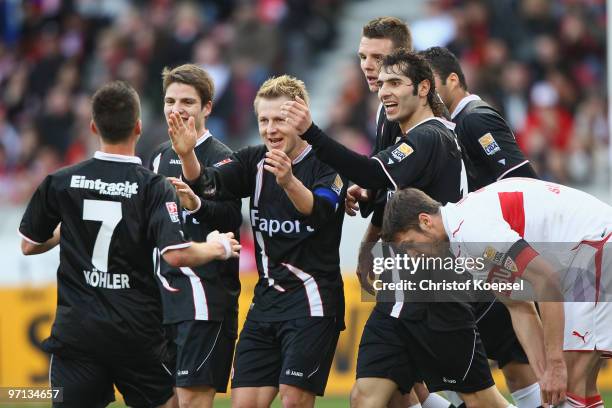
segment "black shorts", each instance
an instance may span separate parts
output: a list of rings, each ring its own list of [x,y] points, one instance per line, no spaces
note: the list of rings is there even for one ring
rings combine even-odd
[[[171,373],[160,360],[155,358],[145,359],[99,359],[64,357],[52,354],[50,364],[50,381],[52,387],[63,387],[63,403],[53,403],[53,407],[74,408],[89,407],[93,408],[104,407],[114,400],[114,384],[123,396],[126,404],[131,407],[142,408],[156,407],[165,403],[173,394],[173,378]]]
[[[176,358],[172,368],[175,376],[175,383],[177,387],[186,387],[202,385],[210,386],[220,393],[225,393],[231,369],[236,337],[233,323],[225,322],[192,320],[177,323],[172,325],[173,341],[176,347]]]
[[[448,390],[466,393],[470,393],[486,389],[494,384],[484,350],[477,331],[473,329],[462,329],[442,331],[430,328],[425,321],[415,321],[395,318],[374,309],[365,326],[360,345],[357,366],[357,378],[377,377],[390,379],[396,383],[401,392],[408,393],[415,382],[424,381],[431,391]]]
[[[505,305],[497,300],[491,303],[474,303],[474,311],[477,327],[479,332],[488,358],[497,361],[498,367],[502,368],[507,364],[511,362],[515,362],[523,364],[529,364],[527,356],[514,331],[510,315]]]
[[[247,319],[239,337],[233,369],[232,388],[273,386],[277,387],[281,384],[296,386],[320,396],[324,394],[340,331],[335,317],[307,317],[279,322],[261,322]]]

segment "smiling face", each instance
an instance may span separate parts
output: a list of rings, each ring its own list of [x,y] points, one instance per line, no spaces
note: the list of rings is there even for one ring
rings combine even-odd
[[[210,114],[212,106],[212,102],[208,102],[206,105],[202,106],[201,100],[199,94],[193,86],[178,82],[173,82],[167,87],[164,99],[164,114],[167,121],[171,112],[179,113],[185,124],[191,115],[195,120],[196,130],[200,136],[205,128],[205,118]]]
[[[260,97],[257,102],[256,106],[259,132],[262,139],[268,150],[276,149],[281,150],[288,155],[290,159],[295,159],[306,146],[306,142],[300,138],[295,128],[286,122],[281,113],[281,107],[283,103],[291,99],[285,96],[281,96],[274,98],[268,98]]]
[[[401,124],[410,120],[412,116],[423,102],[417,93],[414,92],[416,84],[413,84],[412,80],[408,77],[399,73],[400,71],[397,66],[392,66],[380,71],[377,83],[379,88],[378,92],[379,100],[383,103],[388,120],[399,122]]]
[[[380,68],[380,64],[383,58],[394,50],[392,40],[384,38],[374,38],[362,37],[359,46],[358,54],[360,59],[360,66],[368,85],[370,92],[378,92],[378,87],[377,82]]]

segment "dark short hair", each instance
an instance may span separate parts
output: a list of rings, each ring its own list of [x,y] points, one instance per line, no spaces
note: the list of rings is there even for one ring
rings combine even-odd
[[[382,229],[381,233],[383,241],[388,242],[392,242],[399,233],[420,228],[419,219],[419,214],[424,213],[433,215],[438,213],[442,204],[428,196],[428,195],[420,190],[413,188],[408,188],[397,191],[387,203],[385,207]]]
[[[458,59],[451,51],[446,48],[445,47],[437,47],[432,47],[420,52],[430,64],[432,68],[438,75],[445,86],[448,77],[451,73],[455,73],[458,77],[461,88],[467,91],[467,85],[466,80]]]
[[[135,128],[136,124],[140,117],[140,100],[136,91],[127,82],[121,81],[113,81],[99,88],[94,94],[92,100],[92,117],[101,137],[106,141],[112,144],[121,142],[127,139]]]
[[[395,17],[379,17],[369,21],[366,25],[363,26],[362,33],[363,37],[375,39],[388,39],[392,41],[394,49],[400,48],[413,49],[411,33],[406,23]]]
[[[165,95],[167,89],[171,84],[176,82],[192,86],[200,96],[202,107],[212,100],[214,95],[214,84],[212,79],[206,71],[200,67],[194,64],[184,64],[171,69],[165,67],[162,72],[162,77],[163,91]]]
[[[423,80],[427,80],[430,85],[430,89],[427,95],[427,101],[435,116],[440,117],[444,116],[445,111],[445,107],[437,95],[433,73],[430,66],[423,56],[405,49],[400,49],[395,51],[383,58],[381,69],[387,72],[393,72],[393,67],[399,68],[399,73],[411,79],[414,85],[413,90],[415,96],[418,92],[418,86]]]

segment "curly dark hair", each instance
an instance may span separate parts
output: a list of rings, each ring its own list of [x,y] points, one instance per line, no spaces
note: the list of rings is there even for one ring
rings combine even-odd
[[[416,95],[418,91],[417,85],[426,80],[430,83],[430,88],[427,97],[427,101],[435,116],[439,117],[443,117],[446,110],[445,106],[437,96],[433,72],[428,62],[423,56],[405,49],[399,49],[382,59],[381,70],[389,71],[393,71],[393,67],[399,68],[399,73],[411,79],[414,85],[413,94]]]

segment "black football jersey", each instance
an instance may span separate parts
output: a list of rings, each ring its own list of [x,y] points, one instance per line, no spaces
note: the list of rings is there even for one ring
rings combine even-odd
[[[67,349],[103,355],[131,355],[143,350],[161,350],[163,342],[161,301],[153,270],[153,248],[160,248],[161,252],[190,245],[183,237],[174,187],[162,177],[140,165],[140,158],[96,152],[94,158],[61,170],[48,176],[37,189],[29,203],[18,230],[24,238],[35,243],[42,243],[51,238],[55,228],[61,221],[60,260],[57,276],[58,282],[57,311],[50,340],[57,340]]]
[[[468,175],[470,187],[470,191],[474,191],[501,179],[505,177],[517,176],[528,177],[537,177],[529,162],[517,145],[514,134],[499,112],[475,95],[470,95],[462,100],[453,114],[452,120],[456,125],[455,131],[464,149],[467,157]]]
[[[317,159],[309,146],[293,161],[292,173],[316,196],[312,214],[308,216],[299,213],[285,192],[277,183],[274,174],[264,170],[265,146],[261,145],[240,149],[228,159],[215,166],[203,169],[200,179],[192,185],[195,190],[205,197],[219,199],[233,199],[241,197],[250,197],[250,220],[255,240],[256,260],[259,276],[248,318],[259,321],[280,321],[310,316],[336,316],[343,321],[344,304],[343,285],[339,264],[339,249],[344,211],[342,205],[346,191],[346,182],[332,169]]]
[[[161,257],[157,274],[161,289],[164,308],[164,323],[173,323],[189,320],[201,320],[222,321],[226,316],[236,315],[238,308],[238,299],[240,292],[239,269],[239,261],[236,257],[226,261],[213,261],[197,267],[172,268]],[[216,229],[222,232],[233,232],[238,240],[239,230],[242,221],[241,200],[221,201],[202,200],[200,209],[194,213],[181,209],[186,237],[197,242],[203,242],[208,234]],[[206,132],[196,141],[195,153],[202,166],[211,166],[222,161],[233,153],[229,148]],[[154,171],[165,176],[180,177],[182,172],[181,162],[169,141],[164,143],[153,153],[150,168]]]

